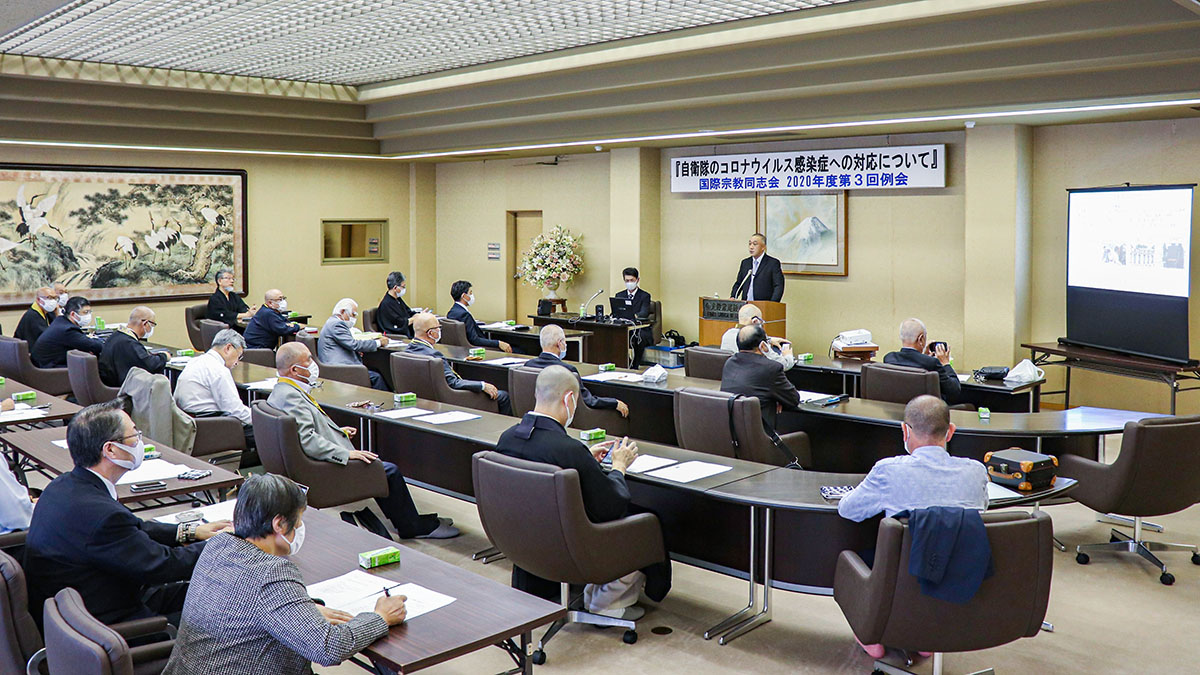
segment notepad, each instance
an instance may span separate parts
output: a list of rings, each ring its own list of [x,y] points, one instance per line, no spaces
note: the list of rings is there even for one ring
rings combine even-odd
[[[527,359],[516,357],[502,357],[484,361],[484,363],[501,366],[509,366],[523,364],[527,362]]]
[[[420,421],[439,425],[470,420],[479,418],[479,415],[460,411],[450,411],[448,412],[440,413],[414,418]]]
[[[392,596],[406,595],[405,607],[407,612],[406,622],[454,602],[455,598],[429,589],[414,583],[398,584],[394,581],[358,569],[340,576],[310,585],[307,589],[310,597],[321,598],[327,607],[342,610],[354,615],[373,611],[376,603],[386,587]]]
[[[165,363],[169,366],[173,366],[177,367],[182,366],[186,366],[187,364],[193,357],[185,356],[176,356],[168,359]]]
[[[483,329],[490,330],[511,330],[512,327],[503,321],[495,322],[484,324],[480,327]]]
[[[56,440],[52,441],[53,444],[63,449],[69,449],[68,442],[64,439],[62,440]]]
[[[639,455],[632,464],[628,466],[627,471],[634,473],[643,473],[651,471],[677,463],[677,460],[649,455]]]
[[[399,408],[391,410],[379,412],[378,415],[394,419],[399,419],[431,414],[435,411],[414,407],[409,407],[405,408]]]
[[[0,413],[0,423],[8,423],[44,417],[46,413],[44,409],[33,409],[29,404],[16,402],[13,410]]]
[[[665,480],[682,483],[687,483],[699,480],[731,470],[731,466],[717,464],[699,461],[689,461],[648,472],[645,475]]]
[[[186,465],[173,463],[160,459],[145,460],[138,469],[126,473],[115,483],[119,485],[130,484],[140,482],[175,478],[190,469]]]
[[[1004,499],[1019,498],[1025,496],[1020,493],[1005,486],[989,481],[987,484],[987,494],[989,501]]]

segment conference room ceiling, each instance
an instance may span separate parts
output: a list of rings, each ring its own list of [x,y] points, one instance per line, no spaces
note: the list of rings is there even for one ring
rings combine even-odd
[[[1133,109],[1103,107],[1200,98],[1200,2],[1181,0],[858,0],[786,13],[779,9],[817,3],[707,0],[685,6],[732,7],[762,15],[739,20],[715,10],[702,21],[726,21],[623,39],[606,31],[603,42],[572,47],[558,41],[546,52],[494,51],[499,60],[455,67],[483,54],[476,47],[513,26],[488,26],[462,15],[445,32],[458,37],[472,25],[478,40],[449,48],[427,45],[393,53],[392,65],[426,74],[363,85],[299,83],[290,67],[365,69],[391,66],[327,51],[320,40],[286,58],[239,61],[240,42],[214,18],[236,8],[278,8],[280,3],[195,0],[28,0],[52,7],[47,20],[34,20],[0,38],[0,142],[10,139],[412,157],[434,161],[454,160],[445,152],[480,151],[464,158],[594,152],[593,146],[710,146],[753,141],[962,129],[964,121],[1039,125],[1198,116],[1191,104]],[[350,21],[380,24],[377,6],[399,3],[308,0],[288,3],[298,14],[294,21],[258,22],[244,48],[265,53],[290,39],[300,19],[340,9]],[[571,8],[636,8],[640,17],[684,2],[475,2],[444,0],[437,7],[470,7],[549,23]],[[96,25],[102,7],[187,8],[187,19],[143,16],[144,29],[120,38],[119,23]],[[125,59],[134,53],[155,54],[159,65],[105,65],[86,60]],[[203,56],[242,70],[214,74],[192,70]],[[38,46],[40,56],[15,55],[12,42]],[[80,38],[98,29],[115,42],[90,44]],[[522,12],[530,4],[545,8],[541,16]],[[90,15],[72,18],[73,9],[88,10]],[[997,114],[1037,112],[1004,119]],[[620,30],[634,31],[632,17]],[[413,0],[402,6],[428,7]]]

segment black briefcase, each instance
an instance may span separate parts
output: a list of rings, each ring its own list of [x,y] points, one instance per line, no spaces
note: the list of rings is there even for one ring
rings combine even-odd
[[[984,460],[991,481],[1001,485],[1023,491],[1028,491],[1050,487],[1055,484],[1058,461],[1056,457],[1014,447],[1008,449],[986,453]]]

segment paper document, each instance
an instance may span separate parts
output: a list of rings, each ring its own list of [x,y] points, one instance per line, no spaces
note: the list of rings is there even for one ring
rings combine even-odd
[[[187,356],[177,356],[168,359],[166,363],[169,366],[186,366],[187,364],[193,357]]]
[[[407,622],[421,615],[445,606],[453,602],[455,598],[431,590],[414,583],[398,584],[394,581],[359,570],[354,571],[307,587],[310,597],[322,599],[327,607],[342,610],[354,615],[374,611],[375,604],[387,588],[391,596],[406,595]]]
[[[63,449],[69,449],[67,441],[64,439],[62,440],[56,440],[52,441],[53,444]]]
[[[400,408],[379,412],[378,415],[394,419],[399,419],[423,415],[429,415],[435,411],[414,407]]]
[[[678,462],[675,460],[649,455],[641,455],[630,465],[627,470],[633,473],[642,473],[655,470]]]
[[[257,390],[269,390],[273,389],[277,381],[277,378],[268,378],[263,380],[253,382],[246,384],[247,388]]]
[[[482,363],[487,363],[500,366],[509,366],[527,363],[528,359],[517,357],[504,357],[486,360]]]
[[[957,373],[957,376],[960,382],[968,382],[973,380],[973,374],[967,373]]]
[[[156,480],[164,480],[170,478],[175,478],[190,469],[186,465],[173,463],[160,459],[144,460],[142,465],[137,469],[126,473],[117,481],[116,485],[130,484],[140,482]]]
[[[16,402],[13,410],[0,413],[0,424],[43,417],[47,414],[44,409],[32,409],[29,404],[21,402]]]
[[[487,330],[510,330],[513,328],[506,323],[502,321],[498,322],[495,322],[484,324],[480,327]]]
[[[178,514],[190,510],[198,511],[202,513],[204,522],[213,522],[221,520],[232,520],[233,516],[233,512],[236,505],[236,499],[229,500],[206,506],[196,509],[187,509],[164,515],[155,518],[156,521],[171,524],[178,523],[177,518]]]
[[[799,399],[801,403],[809,402],[820,399],[828,398],[830,394],[811,392],[810,391],[798,390]]]
[[[688,461],[645,473],[646,475],[661,479],[684,483],[692,482],[731,470],[731,466],[717,464],[699,461]]]
[[[611,381],[642,382],[644,377],[639,373],[632,373],[612,371],[597,373],[583,377],[580,379],[600,382]]]
[[[451,411],[447,412],[422,416],[415,419],[433,424],[444,424],[465,421],[479,418],[480,415],[459,411]]]
[[[989,501],[1004,499],[1018,498],[1024,496],[1019,492],[1002,485],[989,481],[987,484],[987,493]]]

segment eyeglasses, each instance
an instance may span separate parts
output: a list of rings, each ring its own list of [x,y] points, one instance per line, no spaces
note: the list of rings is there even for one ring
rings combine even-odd
[[[113,439],[109,442],[122,442],[129,438],[135,438],[140,442],[143,438],[143,432],[139,431],[133,432],[135,433]]]
[[[144,322],[148,325],[152,327],[156,327],[158,322],[151,320],[148,319]]]

